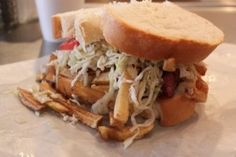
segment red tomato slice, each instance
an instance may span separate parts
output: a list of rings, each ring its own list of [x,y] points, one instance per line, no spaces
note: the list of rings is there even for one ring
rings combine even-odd
[[[81,44],[73,38],[71,39],[70,39],[67,41],[66,41],[59,46],[59,49],[62,50],[72,50],[75,46],[79,46]]]

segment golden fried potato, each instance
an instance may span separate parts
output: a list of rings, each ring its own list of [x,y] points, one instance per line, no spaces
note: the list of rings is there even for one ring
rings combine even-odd
[[[45,74],[46,76],[45,75],[45,80],[49,82],[55,82],[55,76],[56,72],[55,65],[49,65],[47,68],[47,70]],[[57,59],[57,56],[53,54],[51,54],[49,61],[52,61]]]
[[[107,91],[108,93],[109,87],[108,85],[107,85],[92,85],[91,88],[100,92],[106,93]]]
[[[198,102],[206,102],[208,94],[208,86],[206,82],[199,77],[196,82],[196,87],[195,87],[193,96],[194,100],[196,100]]]
[[[91,104],[95,103],[98,100],[104,96],[104,93],[96,90],[89,87],[84,86],[80,81],[77,81],[73,87],[72,88],[72,93],[77,96],[78,96],[78,98]]]
[[[40,83],[39,84],[40,91],[47,91],[56,92],[56,90],[46,81],[44,80]]]
[[[129,93],[130,83],[124,82],[123,82],[120,87],[116,98],[114,109],[114,115],[113,115],[115,120],[120,122],[122,125],[122,123],[124,124],[128,121],[129,113]],[[129,74],[126,72],[124,72],[124,75],[125,79],[129,80],[130,78]]]
[[[98,76],[93,79],[92,84],[99,85],[109,85],[109,75],[108,77],[109,73],[110,72],[105,72],[103,73],[102,73]]]
[[[176,62],[174,58],[171,58],[164,60],[163,69],[165,71],[174,72],[176,69]]]
[[[57,90],[62,94],[67,97],[72,97],[72,90],[71,83],[71,79],[65,77],[61,75],[58,76],[58,81]]]
[[[33,97],[32,93],[28,91],[21,88],[18,88],[18,94],[19,98],[23,105],[24,105],[30,109],[34,111],[40,111],[46,107],[46,106],[42,104]]]
[[[127,128],[118,129],[104,126],[100,126],[99,125],[98,130],[102,138],[106,140],[110,140],[123,141],[132,136],[136,134],[138,130],[136,130],[132,131],[130,127],[125,127]],[[138,139],[141,138],[147,134],[151,132],[151,131],[154,127],[154,124],[152,124],[146,127],[140,127],[139,130],[137,137],[134,139]]]
[[[203,62],[198,62],[200,63],[196,63],[194,64],[195,68],[200,75],[204,76],[207,70],[206,64]]]

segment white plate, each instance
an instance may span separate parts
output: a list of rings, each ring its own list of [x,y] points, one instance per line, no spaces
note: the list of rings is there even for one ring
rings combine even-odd
[[[31,157],[54,156],[58,157],[97,156],[109,157],[130,156],[140,157],[144,156],[148,157],[159,156],[173,156],[177,157],[190,156],[204,156],[221,157],[236,156],[236,62],[236,45],[223,44],[215,50],[215,52],[205,61],[208,65],[208,70],[206,78],[208,80],[210,88],[208,100],[206,104],[200,104],[198,110],[199,114],[196,114],[193,118],[182,124],[175,127],[166,128],[156,127],[152,134],[145,138],[137,141],[127,149],[125,151],[122,144],[114,142],[106,142],[101,139],[97,132],[82,125],[73,126],[63,121],[51,113],[46,113],[38,117],[21,105],[13,91],[18,85],[30,87],[34,83],[33,75],[34,71],[32,67],[35,67],[35,61],[28,61],[4,66],[0,66],[0,156],[9,157],[14,156]]]

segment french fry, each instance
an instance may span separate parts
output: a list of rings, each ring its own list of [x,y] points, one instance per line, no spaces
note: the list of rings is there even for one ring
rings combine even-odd
[[[206,82],[204,81],[199,77],[198,78],[196,81],[189,81],[181,82],[178,87],[177,90],[178,91],[182,93],[184,92],[185,94],[185,96],[198,102],[205,102],[207,100],[208,86]]]
[[[61,75],[59,75],[58,78],[58,85],[57,90],[65,96],[68,97],[72,97],[72,93],[71,80],[70,78],[67,78]]]
[[[174,58],[171,58],[164,60],[163,69],[165,71],[174,72],[176,69],[176,62]]]
[[[108,77],[109,73],[110,72],[106,72],[102,73],[97,77],[94,78],[92,82],[92,84],[99,85],[109,85],[109,75]]]
[[[72,80],[75,76],[73,76],[69,70],[70,69],[64,68],[63,67],[60,71],[60,76],[62,76],[66,78],[68,78]]]
[[[98,125],[101,120],[102,120],[103,116],[92,113],[88,111],[84,108],[73,103],[74,102],[68,101],[59,94],[54,91],[56,90],[51,90],[49,89],[53,89],[50,84],[49,84],[46,82],[42,82],[41,85],[47,88],[42,88],[45,90],[50,90],[54,95],[58,95],[58,97],[53,97],[53,96],[49,94],[49,96],[54,102],[55,103],[50,102],[46,105],[51,105],[51,108],[58,112],[62,113],[66,113],[70,115],[70,116],[74,115],[77,119],[88,126],[92,128],[97,128]]]
[[[78,98],[91,104],[95,103],[98,100],[103,97],[104,93],[90,88],[85,86],[79,81],[77,81],[75,85],[72,88],[72,93],[77,96],[78,96]]]
[[[45,79],[46,81],[50,82],[54,82],[55,80],[54,81],[56,70],[54,65],[49,65],[47,68],[47,70],[45,74],[46,74]],[[53,60],[57,59],[57,56],[53,54],[51,54],[49,61],[53,61]]]
[[[70,111],[70,110],[61,104],[57,102],[53,101],[49,101],[49,102],[44,103],[53,110],[60,113],[69,113]]]
[[[207,70],[206,64],[203,62],[198,62],[200,63],[196,63],[194,64],[195,68],[200,75],[204,76]]]
[[[112,111],[111,113],[110,111],[109,116],[109,120],[110,126],[120,129],[124,127],[124,123],[123,123],[120,121],[114,118]]]
[[[70,113],[71,117],[73,115],[80,121],[84,124],[92,128],[97,128],[98,125],[101,120],[102,120],[103,116],[96,114],[90,112],[86,110],[86,109],[75,104],[70,101],[68,101],[60,99],[55,99],[54,97],[54,100],[59,102],[69,109],[70,109],[71,112]]]
[[[129,115],[129,93],[130,83],[124,82],[121,85],[116,98],[114,109],[114,119],[117,119],[115,120],[120,121],[121,124],[125,124],[127,122]],[[126,72],[124,72],[124,75],[125,79],[130,79],[130,77],[128,73]],[[111,124],[114,125],[116,124]]]
[[[54,81],[55,75],[55,66],[54,65],[50,65],[47,70],[45,78],[46,81],[53,83],[55,80]]]
[[[53,101],[49,101],[44,103],[43,104],[38,101],[34,98],[32,93],[23,89],[19,88],[18,89],[18,94],[20,99],[22,103],[23,104],[27,107],[35,111],[39,111],[41,110],[47,106],[52,109],[60,113],[68,113],[69,111],[68,109],[59,103]]]
[[[45,73],[38,73],[40,74],[36,74],[36,82],[40,82],[44,80],[46,76]]]
[[[73,115],[80,121],[88,126],[92,128],[97,128],[98,125],[101,120],[102,120],[103,116],[92,113],[88,111],[82,107],[76,105],[70,101],[66,101],[66,99],[65,99],[57,93],[55,93],[55,90],[51,90],[52,89],[54,89],[45,81],[40,84],[40,88],[41,92],[50,90],[53,93],[56,95],[59,95],[59,97],[52,97],[51,93],[47,95],[52,99],[52,101],[44,102],[46,103],[42,104],[36,100],[33,96],[31,92],[25,90],[20,88],[18,88],[18,93],[20,100],[22,103],[24,105],[34,111],[40,111],[45,108],[48,107],[55,111],[59,113],[63,113],[71,116]]]
[[[123,141],[132,136],[135,135],[137,130],[133,131],[132,131],[130,127],[123,128],[121,129],[117,129],[109,127],[104,126],[100,126],[99,125],[98,130],[101,136],[104,140],[110,140]],[[151,132],[151,131],[154,127],[154,124],[152,124],[146,127],[141,127],[139,128],[139,132],[136,138],[134,139],[138,139],[141,138],[147,134]]]
[[[46,106],[42,104],[33,97],[32,93],[28,91],[21,88],[18,88],[18,94],[19,98],[23,105],[24,105],[30,109],[34,111],[39,111],[43,110]]]
[[[57,56],[56,55],[52,53],[50,56],[49,61],[50,62],[57,59]]]
[[[194,90],[194,94],[193,96],[194,100],[196,100],[198,102],[206,102],[207,99],[208,87],[207,83],[204,81],[199,77],[196,82],[196,86]]]
[[[43,108],[48,107],[57,112],[62,114],[63,113],[71,116],[73,115],[80,121],[86,125],[92,128],[97,128],[98,125],[101,120],[102,120],[103,116],[92,113],[88,111],[84,108],[77,105],[70,101],[68,101],[61,95],[55,92],[55,90],[49,90],[53,93],[49,93],[48,96],[49,98],[50,96],[51,101],[48,101],[43,104],[42,104],[35,99],[32,94],[32,93],[27,91],[20,88],[18,88],[19,94],[20,99],[23,104],[29,108],[35,111],[41,111]],[[52,87],[45,81],[40,84],[41,88],[40,87],[41,92],[48,91],[48,89],[52,89]],[[52,94],[57,95],[57,97],[53,96],[52,95]]]
[[[63,69],[60,73],[58,79],[58,88],[57,90],[64,95],[68,97],[72,97],[72,95],[78,96],[78,98],[84,102],[88,102],[88,103],[92,104],[94,103],[104,95],[104,92],[99,91],[83,85],[82,82],[78,81],[77,81],[73,87],[71,87],[71,83],[73,79],[73,77],[67,69]]]
[[[106,93],[109,89],[109,86],[107,85],[92,85],[91,88],[100,92]]]
[[[74,112],[75,117],[83,123],[92,128],[97,128],[99,123],[102,119],[103,117],[100,115],[92,113],[81,108],[79,110],[79,108],[75,111]]]
[[[40,83],[39,84],[40,91],[47,91],[56,92],[55,89],[46,81],[44,80]]]

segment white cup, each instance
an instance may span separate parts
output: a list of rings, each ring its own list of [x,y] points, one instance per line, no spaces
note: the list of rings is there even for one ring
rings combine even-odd
[[[67,11],[76,10],[82,7],[84,3],[84,0],[35,0],[38,14],[40,23],[41,31],[43,35],[44,40],[51,42],[56,42],[59,40],[54,39],[53,35],[52,26],[51,16],[57,13],[65,12]]]

